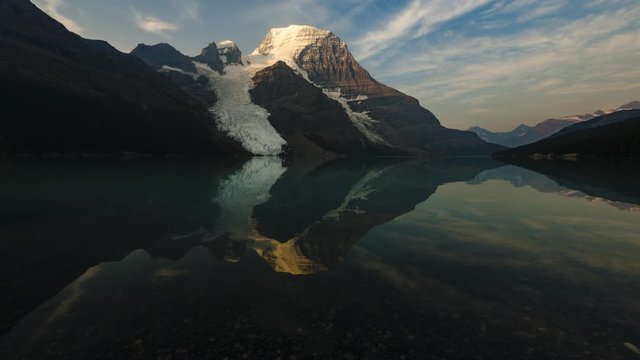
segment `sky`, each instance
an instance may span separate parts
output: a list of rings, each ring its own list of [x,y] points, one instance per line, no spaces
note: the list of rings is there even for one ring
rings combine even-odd
[[[493,130],[510,130],[521,123],[534,124],[551,117],[588,113],[601,108],[612,108],[640,98],[640,0],[268,0],[52,0],[32,0],[36,5],[73,31],[87,38],[107,40],[121,51],[128,52],[139,43],[154,44],[166,41],[187,55],[194,55],[211,41],[234,40],[245,53],[251,53],[270,28],[300,23],[331,30],[345,41],[356,58],[376,79],[415,97],[438,117],[445,126],[462,129],[477,125]]]

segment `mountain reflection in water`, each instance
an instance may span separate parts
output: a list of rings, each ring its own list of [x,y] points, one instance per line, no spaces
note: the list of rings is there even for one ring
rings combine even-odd
[[[0,165],[0,232],[2,305],[0,355],[4,358],[149,358],[288,357],[453,358],[625,358],[634,356],[631,345],[640,343],[640,284],[639,193],[619,176],[628,166],[606,165],[612,180],[592,165],[565,167],[541,163],[519,164],[532,170],[484,159],[433,159],[423,160],[365,159],[285,165],[276,157],[218,164],[182,161],[80,163],[74,162],[19,162]]]

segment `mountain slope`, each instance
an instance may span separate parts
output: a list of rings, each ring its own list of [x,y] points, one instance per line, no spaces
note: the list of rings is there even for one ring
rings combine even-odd
[[[584,130],[596,128],[621,122],[640,116],[640,110],[623,110],[600,116],[591,120],[579,123],[572,126],[568,127],[553,135],[553,137],[566,135]]]
[[[339,102],[331,99],[318,88],[312,85],[297,74],[282,61],[277,63],[258,72],[253,78],[255,86],[250,92],[254,103],[267,109],[271,115],[269,121],[273,126],[287,141],[293,155],[319,155],[328,156],[332,154],[355,154],[362,155],[367,154],[384,153],[382,145],[377,150],[358,129],[353,125]]]
[[[184,55],[172,46],[166,43],[162,43],[150,46],[144,44],[140,44],[132,50],[130,54],[139,58],[148,65],[157,70],[166,69],[179,69],[185,72],[195,73],[196,69],[192,58]]]
[[[59,23],[52,19],[27,0],[3,0],[0,4],[0,81],[2,85],[0,92],[0,134],[6,150],[12,152],[93,152],[108,153],[126,151],[160,154],[190,154],[211,155],[234,151],[234,144],[226,139],[212,126],[213,122],[205,106],[178,88],[173,82],[158,74],[134,57],[120,53],[105,42],[86,40],[68,31]]]
[[[254,61],[270,64],[282,60],[311,82],[320,87],[332,98],[342,103],[353,122],[372,142],[392,147],[411,154],[477,154],[497,149],[498,147],[484,143],[475,134],[443,128],[433,114],[419,105],[417,100],[376,81],[355,59],[344,42],[332,32],[308,26],[293,25],[286,28],[271,29],[252,55]]]
[[[640,110],[627,110],[601,116],[592,120],[574,125],[565,129],[553,136],[535,143],[497,153],[497,157],[521,156],[534,157],[578,156],[589,157],[640,157]]]
[[[143,44],[139,44],[130,54],[140,59],[152,68],[170,78],[185,91],[201,101],[206,108],[214,106],[218,99],[215,92],[211,91],[211,83],[208,77],[196,74],[198,71],[195,64],[196,58],[201,61],[208,62],[208,66],[222,71],[224,67],[221,60],[217,54],[217,48],[215,53],[211,51],[211,47],[216,47],[214,43],[203,49],[200,55],[194,58],[186,56],[170,45],[165,43],[150,46]]]
[[[485,141],[513,148],[533,143],[553,135],[564,129],[577,123],[590,120],[600,116],[619,111],[636,109],[640,109],[640,102],[635,101],[621,106],[614,110],[598,110],[592,113],[580,115],[574,115],[548,119],[534,126],[530,126],[523,124],[508,132],[493,132],[477,126],[468,129],[477,134]]]

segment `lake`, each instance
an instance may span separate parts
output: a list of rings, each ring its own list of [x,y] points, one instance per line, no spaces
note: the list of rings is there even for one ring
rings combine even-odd
[[[291,164],[269,157],[223,162],[180,160],[4,160],[0,165],[0,359],[328,359],[639,359],[640,351],[640,177],[635,163],[525,162],[513,165],[486,159],[391,159],[341,160],[325,163],[304,162]]]

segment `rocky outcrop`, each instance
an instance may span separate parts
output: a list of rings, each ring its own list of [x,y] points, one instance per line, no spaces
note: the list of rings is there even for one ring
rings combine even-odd
[[[384,147],[373,144],[353,125],[339,102],[331,99],[319,88],[309,83],[283,62],[279,62],[258,72],[253,79],[255,86],[251,91],[252,101],[268,110],[270,114],[269,120],[272,125],[288,143],[292,155],[296,157],[315,156],[330,156],[338,154],[348,154],[357,155],[384,153]]]
[[[158,154],[187,154],[210,155],[238,151],[236,142],[228,141],[216,128],[206,106],[136,58],[119,52],[104,42],[86,40],[68,31],[59,23],[49,17],[27,0],[5,0],[0,3],[0,125],[0,135],[12,152],[68,152],[107,153],[134,152]]]
[[[137,57],[154,69],[162,73],[171,79],[184,90],[195,98],[201,101],[202,105],[208,108],[212,106],[216,103],[217,99],[215,92],[211,91],[211,84],[208,78],[197,74],[197,69],[194,63],[195,59],[183,54],[169,44],[161,43],[162,44],[151,45],[139,44],[130,54]],[[206,61],[210,56],[214,66],[216,65],[215,56],[203,55],[200,61]],[[209,50],[204,49],[201,53],[205,54],[209,54]],[[222,67],[218,68],[222,71]]]
[[[218,45],[218,52],[220,57],[222,61],[225,65],[243,65],[242,57],[242,53],[238,46],[232,41],[228,40],[223,40]]]
[[[221,73],[224,68],[224,64],[218,53],[218,48],[215,43],[211,43],[207,47],[203,48],[198,56],[192,57],[183,54],[169,44],[161,43],[160,44],[152,45],[139,44],[130,54],[139,58],[148,65],[157,70],[174,71],[181,71],[193,74],[197,73],[197,69],[194,62],[196,62],[208,65],[211,69]]]
[[[181,53],[171,45],[164,43],[159,43],[161,44],[151,45],[139,44],[130,54],[139,58],[145,62],[148,65],[157,70],[168,68],[178,69],[185,72],[194,73],[196,72],[196,68],[191,58]]]
[[[214,41],[206,47],[202,49],[201,54],[193,58],[194,61],[206,64],[212,69],[219,72],[222,72],[224,68],[224,64],[218,52],[218,48]]]

